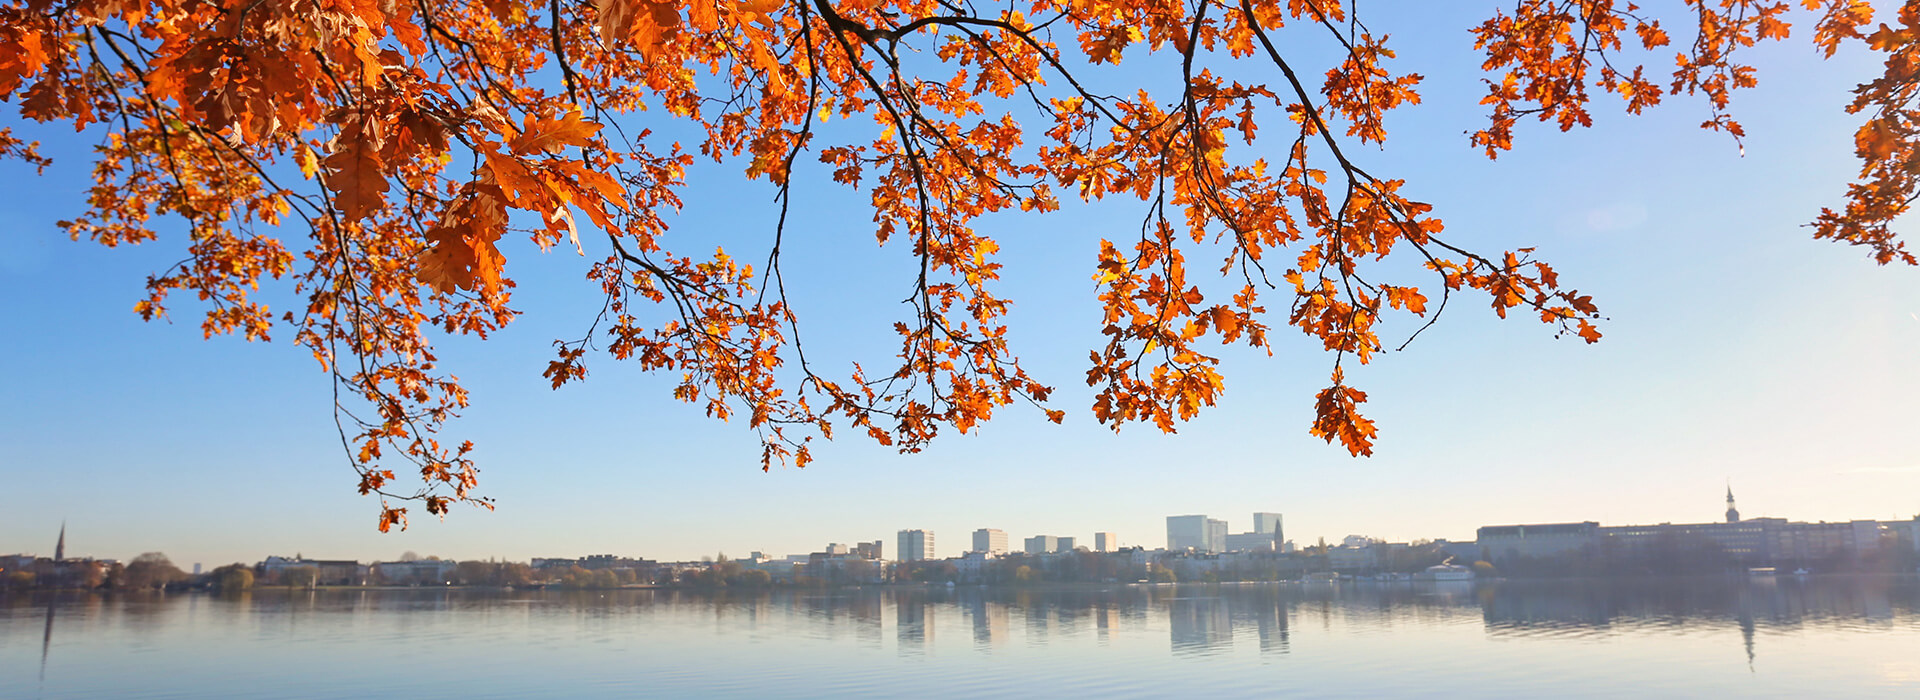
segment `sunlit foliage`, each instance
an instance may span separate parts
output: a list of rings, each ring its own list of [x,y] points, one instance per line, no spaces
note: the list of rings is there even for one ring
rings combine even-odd
[[[1345,0],[1030,0],[996,5],[954,0],[11,0],[0,8],[0,95],[29,119],[66,123],[99,139],[86,209],[61,224],[70,236],[112,246],[159,240],[185,246],[182,262],[150,277],[138,314],[162,318],[188,294],[206,335],[292,336],[336,381],[342,438],[364,493],[381,496],[380,529],[404,524],[409,499],[437,516],[459,501],[481,504],[470,442],[437,437],[470,396],[434,353],[436,333],[486,336],[514,320],[511,257],[603,236],[610,252],[582,270],[606,298],[582,337],[561,340],[545,374],[555,387],[585,377],[592,350],[680,379],[674,395],[721,419],[742,418],[762,439],[763,465],[809,463],[808,440],[848,428],[909,453],[950,428],[964,433],[1015,402],[1060,422],[1051,387],[1022,368],[1009,341],[998,242],[976,223],[993,212],[1054,212],[1063,198],[1122,201],[1143,215],[1139,228],[1104,236],[1092,268],[1105,338],[1088,356],[1093,418],[1114,428],[1140,421],[1170,432],[1221,396],[1220,344],[1268,348],[1276,321],[1316,339],[1331,356],[1329,385],[1316,396],[1311,433],[1364,456],[1377,436],[1343,367],[1381,351],[1380,318],[1406,313],[1424,329],[1457,292],[1473,292],[1502,317],[1516,311],[1594,343],[1599,309],[1528,249],[1476,252],[1450,243],[1432,205],[1409,198],[1406,181],[1368,168],[1353,147],[1385,141],[1388,112],[1421,101],[1421,75],[1394,66],[1395,52]],[[1866,246],[1878,262],[1916,262],[1888,227],[1914,200],[1917,0],[1876,28],[1873,7],[1857,0],[1667,0],[1656,11],[1613,0],[1517,0],[1478,26],[1471,39],[1486,58],[1488,124],[1469,138],[1489,158],[1512,149],[1526,121],[1585,127],[1605,92],[1634,114],[1679,94],[1705,100],[1708,128],[1743,137],[1729,99],[1758,80],[1741,51],[1801,31],[1829,55],[1851,41],[1886,55],[1886,75],[1856,90],[1862,175],[1835,208],[1815,214],[1815,236]],[[874,239],[909,248],[915,264],[890,363],[834,369],[801,349],[802,311],[789,306],[781,250],[791,180],[798,168],[816,168],[869,198]],[[777,193],[781,215],[750,260],[690,242],[667,229],[696,158],[733,164]],[[1089,88],[1091,78],[1142,62],[1171,67],[1122,95]],[[305,303],[276,313],[254,297],[263,280],[289,278]],[[45,167],[34,146],[0,130],[0,155]],[[701,134],[687,145],[653,135],[665,123]],[[1328,48],[1338,60],[1308,69],[1293,63]],[[399,486],[401,469],[418,472],[419,488]]]

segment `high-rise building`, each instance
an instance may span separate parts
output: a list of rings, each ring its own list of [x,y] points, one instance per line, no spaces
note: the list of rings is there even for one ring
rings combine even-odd
[[[1046,554],[1058,551],[1059,545],[1059,537],[1043,535],[1038,535],[1024,539],[1024,551],[1028,554]]]
[[[1217,552],[1226,552],[1226,537],[1228,533],[1228,521],[1208,518],[1206,522],[1208,547],[1206,551]]]
[[[1254,526],[1252,532],[1263,534],[1274,535],[1277,542],[1281,539],[1279,534],[1283,528],[1282,515],[1278,513],[1254,512],[1253,517]]]
[[[1101,552],[1113,552],[1119,550],[1119,545],[1117,535],[1111,532],[1096,532],[1094,535],[1094,551]]]
[[[1008,550],[1008,539],[1005,531],[989,528],[982,528],[974,532],[972,538],[972,551],[990,554],[1005,554]]]
[[[1210,519],[1204,515],[1167,516],[1167,549],[1175,551],[1191,549],[1202,551],[1210,551],[1208,539],[1208,524]]]
[[[929,530],[902,530],[898,532],[899,560],[904,561],[913,561],[935,559],[935,551],[934,534]]]
[[[1069,536],[1067,537],[1058,537],[1054,552],[1073,552],[1076,546],[1076,542],[1074,537]]]

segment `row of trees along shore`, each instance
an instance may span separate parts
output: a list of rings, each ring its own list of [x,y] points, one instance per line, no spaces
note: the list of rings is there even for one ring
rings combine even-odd
[[[17,568],[0,569],[0,587],[15,589],[40,588],[73,588],[127,590],[159,589],[179,586],[190,582],[195,578],[175,566],[165,554],[158,552],[147,552],[127,563],[87,560],[60,562],[42,560],[31,565]]]

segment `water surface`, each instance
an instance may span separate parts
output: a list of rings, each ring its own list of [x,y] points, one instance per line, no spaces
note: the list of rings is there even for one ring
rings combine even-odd
[[[1193,585],[1096,589],[884,589],[708,594],[669,591],[519,592],[456,590],[292,591],[269,589],[238,595],[0,595],[0,698],[166,698],[895,697],[1360,697],[1447,695],[1465,697],[1739,696],[1744,697],[1920,697],[1920,579],[1869,576],[1617,582],[1509,582],[1498,584]]]

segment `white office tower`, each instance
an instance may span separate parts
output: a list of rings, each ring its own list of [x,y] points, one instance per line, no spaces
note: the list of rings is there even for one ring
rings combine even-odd
[[[935,559],[934,535],[931,531],[923,530],[900,530],[898,534],[898,541],[899,561],[913,561]]]
[[[987,528],[982,528],[974,532],[972,536],[972,551],[994,555],[1003,554],[1008,551],[1008,539],[1006,533],[1002,530]]]
[[[1059,537],[1045,535],[1037,535],[1024,540],[1024,549],[1025,553],[1034,555],[1055,553],[1058,549]]]

